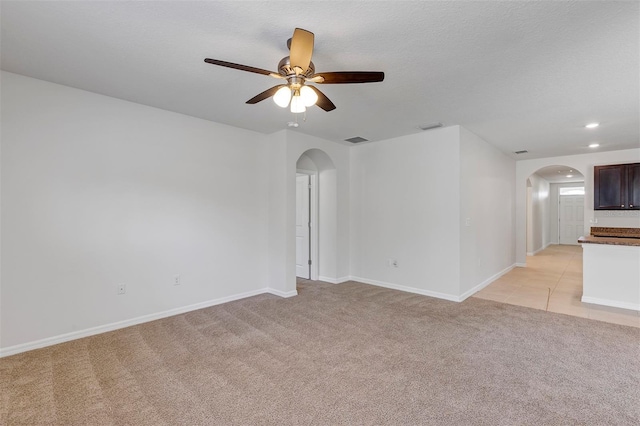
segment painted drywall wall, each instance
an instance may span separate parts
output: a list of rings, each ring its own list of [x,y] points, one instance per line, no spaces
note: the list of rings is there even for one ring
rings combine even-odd
[[[574,182],[572,183],[550,183],[550,208],[549,219],[549,240],[551,244],[559,244],[559,188],[580,187],[584,188],[584,182]]]
[[[600,212],[596,215],[593,208],[593,166],[599,165],[640,162],[640,148],[634,149],[592,153],[569,156],[554,157],[517,161],[516,166],[516,258],[518,263],[524,264],[526,260],[526,179],[541,168],[553,165],[562,164],[579,171],[585,178],[585,232],[587,235],[593,223],[594,219],[598,219],[597,226],[626,227],[640,227],[640,215],[638,211],[618,212]]]
[[[511,268],[515,261],[515,246],[514,242],[515,228],[515,161],[479,137],[463,127],[459,127],[460,131],[460,267],[461,272],[460,295],[467,295],[479,286],[487,284],[496,276]]]
[[[549,182],[535,173],[528,177],[531,184],[531,196],[530,200],[531,204],[528,209],[530,216],[530,237],[527,241],[527,254],[532,255],[542,250],[548,246],[550,239],[550,186]]]
[[[268,146],[267,157],[267,175],[269,199],[268,204],[268,283],[269,287],[278,291],[282,294],[288,296],[297,294],[295,286],[295,246],[293,252],[289,253],[287,247],[287,225],[292,219],[295,227],[295,210],[289,212],[287,208],[287,178],[295,180],[295,162],[293,175],[289,176],[287,168],[286,131],[282,130],[266,137],[265,145]],[[294,195],[294,209],[295,207],[295,193]]]
[[[318,167],[308,155],[305,154],[301,155],[296,164],[297,171],[298,170],[308,171],[312,171],[317,172],[318,170],[317,166]]]
[[[264,159],[269,155],[264,135],[4,72],[2,77],[2,211],[1,319],[0,347],[5,348],[183,307],[254,293],[267,288],[267,258],[268,180],[259,177],[267,174]],[[117,295],[118,283],[126,283],[126,295]],[[181,285],[173,285],[174,274],[180,274]]]
[[[351,226],[352,230],[351,273],[355,280],[456,300],[459,292],[460,263],[459,259],[460,237],[460,148],[458,127],[455,126],[353,147],[351,158]],[[397,259],[398,267],[389,266],[389,259]]]

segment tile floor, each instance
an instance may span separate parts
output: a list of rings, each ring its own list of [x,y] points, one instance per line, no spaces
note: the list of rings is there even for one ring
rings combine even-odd
[[[640,328],[640,312],[585,303],[581,302],[582,290],[582,246],[552,245],[533,256],[527,256],[527,268],[517,267],[495,281],[473,296],[480,298],[554,312]]]

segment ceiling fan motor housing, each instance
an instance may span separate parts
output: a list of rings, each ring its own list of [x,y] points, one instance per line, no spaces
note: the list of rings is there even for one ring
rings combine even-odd
[[[309,63],[309,67],[303,72],[296,75],[295,68],[291,67],[290,60],[290,56],[286,56],[280,61],[278,65],[279,74],[288,79],[291,77],[303,77],[303,79],[312,77],[315,73],[315,67],[312,61]]]

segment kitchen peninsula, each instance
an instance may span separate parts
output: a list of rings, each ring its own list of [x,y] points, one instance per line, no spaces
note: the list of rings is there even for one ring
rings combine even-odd
[[[591,235],[579,238],[578,242],[583,246],[583,289],[582,302],[609,306],[640,311],[640,228],[613,228],[591,227]]]

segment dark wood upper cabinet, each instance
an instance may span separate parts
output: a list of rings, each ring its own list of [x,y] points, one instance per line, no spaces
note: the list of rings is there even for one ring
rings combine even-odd
[[[594,166],[594,210],[619,210],[640,209],[640,163],[634,163],[632,164],[624,164],[600,166]]]
[[[629,164],[627,177],[628,181],[628,190],[627,194],[628,196],[627,200],[629,205],[629,208],[634,209],[640,209],[640,163],[636,163],[634,164]]]

